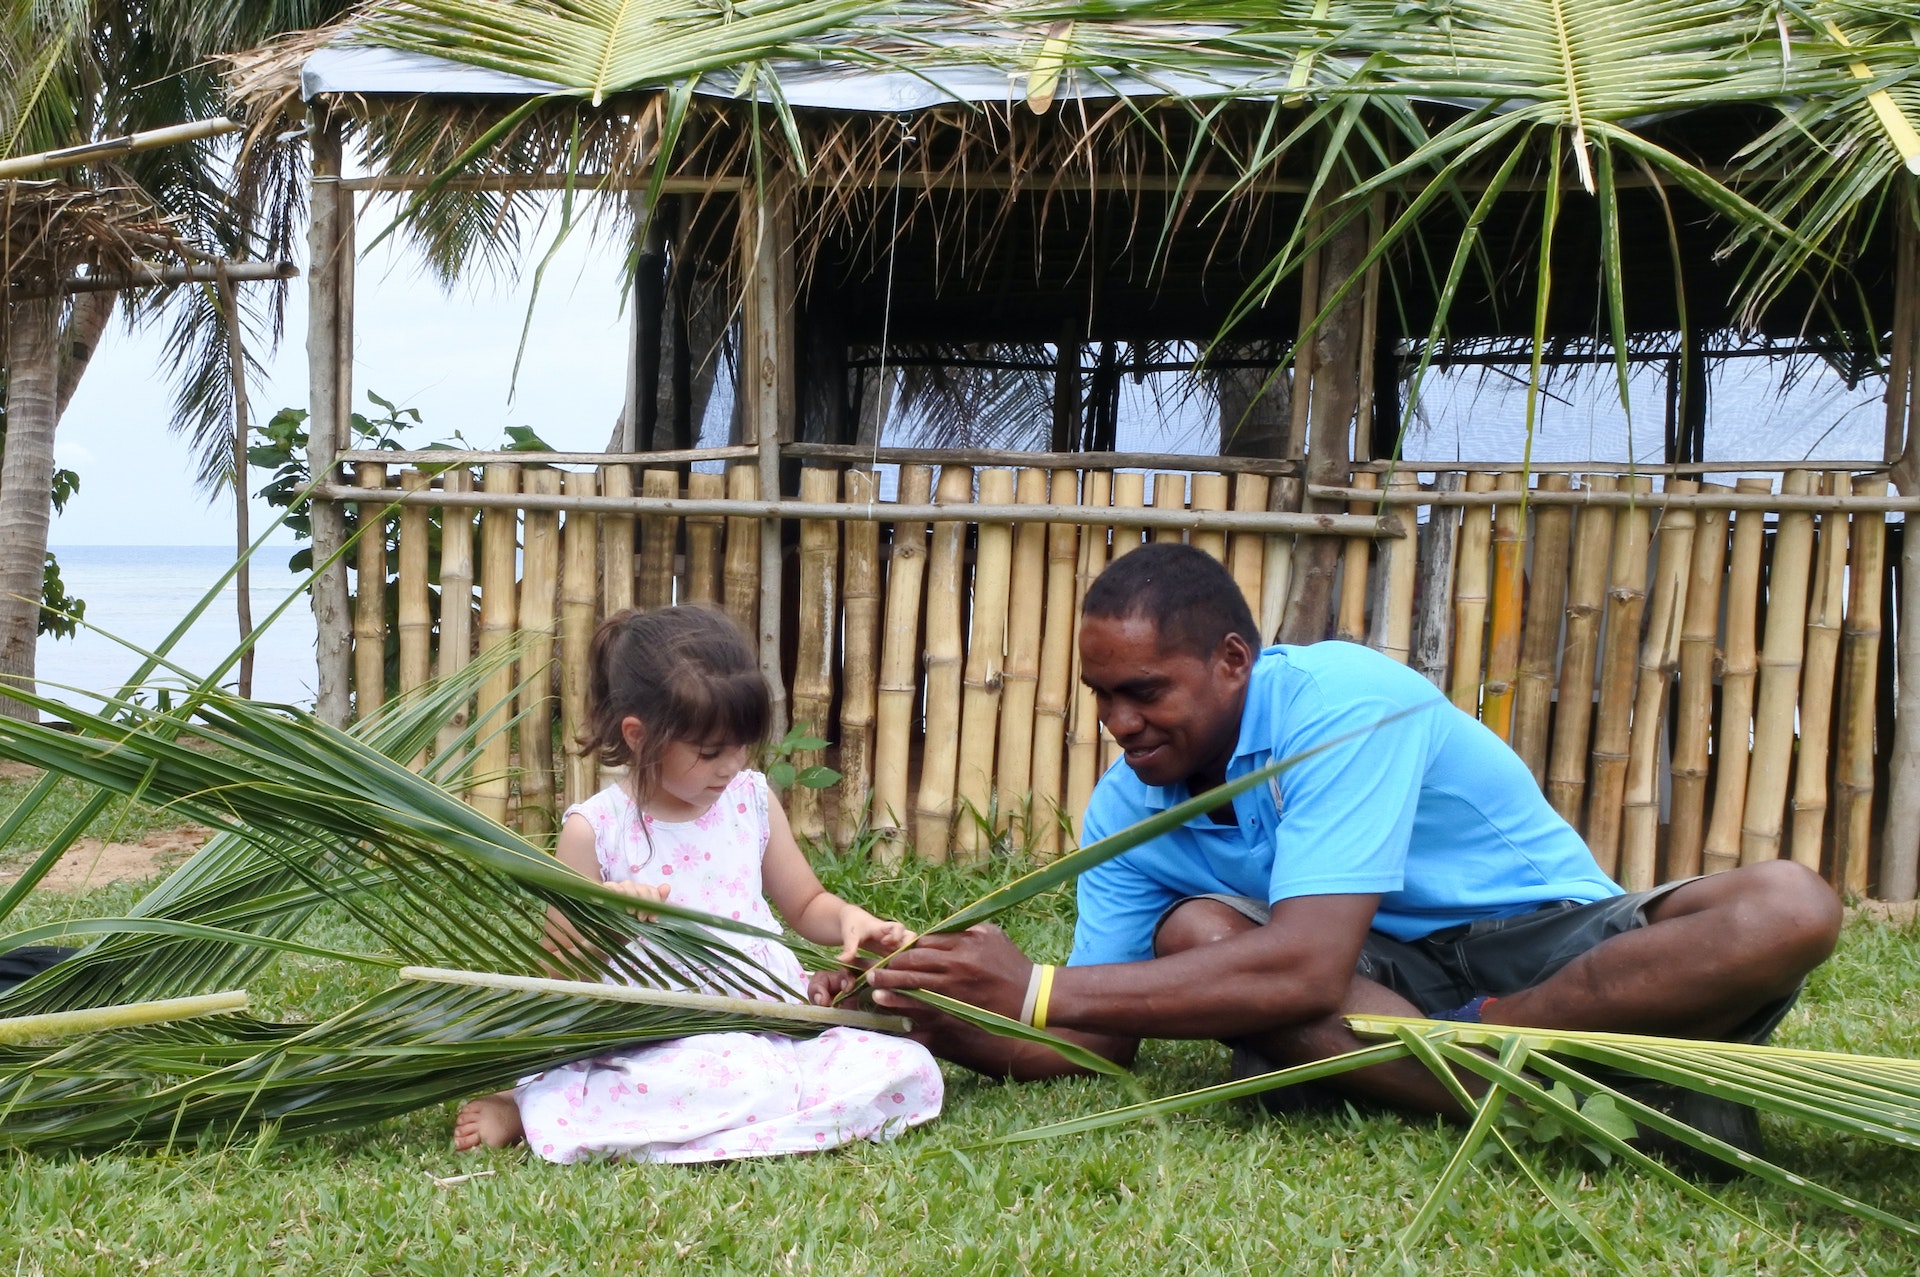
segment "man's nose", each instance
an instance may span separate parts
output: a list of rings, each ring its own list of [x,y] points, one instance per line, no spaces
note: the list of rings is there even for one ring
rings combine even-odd
[[[1142,718],[1135,709],[1120,701],[1111,701],[1104,708],[1100,716],[1101,722],[1116,739],[1123,739],[1137,732],[1142,725]]]

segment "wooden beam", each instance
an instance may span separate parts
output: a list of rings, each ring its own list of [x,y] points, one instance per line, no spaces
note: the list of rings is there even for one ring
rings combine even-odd
[[[338,190],[342,156],[341,122],[316,110],[313,120],[313,175],[310,188],[310,247],[308,358],[309,377],[308,464],[315,479],[331,474],[335,457],[348,441],[346,427],[351,396],[351,332],[346,310],[351,306],[352,200]],[[311,514],[313,557],[318,569],[310,591],[316,627],[317,690],[315,711],[320,720],[344,728],[350,715],[351,632],[346,565],[338,556],[345,542],[344,508],[336,502],[314,502]]]
[[[744,191],[740,195],[739,238],[744,286],[739,393],[749,439],[755,444],[760,493],[764,500],[780,496],[780,446],[782,433],[791,431],[792,379],[792,205],[786,182],[772,182],[761,189]],[[782,658],[783,571],[782,528],[777,519],[763,519],[760,524],[760,605],[757,632],[761,666],[773,698],[773,734],[782,736],[786,729],[787,697]]]

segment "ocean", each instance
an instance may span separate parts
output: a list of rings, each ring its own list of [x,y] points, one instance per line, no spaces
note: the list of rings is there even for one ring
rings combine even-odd
[[[91,690],[115,690],[144,660],[108,635],[149,650],[159,643],[206,594],[234,560],[233,548],[220,546],[54,546],[68,594],[85,600],[87,624],[71,640],[41,636],[35,661],[43,695],[67,699],[57,684]],[[311,705],[315,689],[314,622],[305,599],[297,599],[257,640],[252,694],[258,699]],[[213,669],[238,644],[237,591],[230,581],[199,621],[173,649],[170,659],[198,675]],[[286,570],[293,546],[269,546],[252,559],[251,604],[256,627],[293,594],[303,579]],[[229,688],[237,684],[237,671],[222,680]],[[171,674],[154,681],[182,681]]]

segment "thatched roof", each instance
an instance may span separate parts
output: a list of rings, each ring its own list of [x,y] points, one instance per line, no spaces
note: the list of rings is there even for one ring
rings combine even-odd
[[[77,274],[128,274],[137,259],[170,242],[166,225],[136,192],[124,188],[89,189],[56,182],[15,181],[0,181],[0,222],[4,222],[4,241],[0,241],[0,276],[9,297],[44,296],[58,291]]]

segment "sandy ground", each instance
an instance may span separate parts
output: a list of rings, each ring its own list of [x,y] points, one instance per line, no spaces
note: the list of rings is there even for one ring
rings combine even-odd
[[[66,893],[78,892],[122,881],[140,881],[159,877],[175,868],[201,846],[212,831],[195,825],[154,833],[136,843],[110,842],[89,838],[76,842],[35,889]],[[0,873],[0,885],[13,881],[17,873]]]

